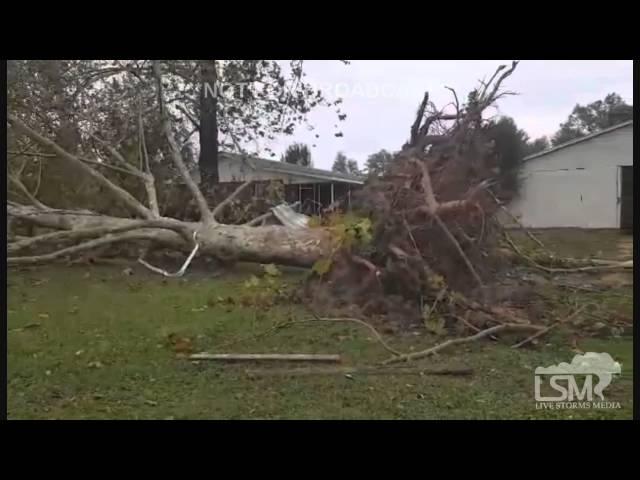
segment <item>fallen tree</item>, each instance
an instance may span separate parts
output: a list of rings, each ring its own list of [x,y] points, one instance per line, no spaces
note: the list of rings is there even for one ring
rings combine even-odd
[[[148,164],[142,169],[132,165],[112,146],[106,145],[117,167],[142,180],[147,193],[146,205],[98,170],[96,163],[64,149],[61,145],[33,129],[17,115],[9,113],[8,124],[17,136],[25,137],[47,154],[55,156],[97,183],[119,204],[130,212],[130,217],[115,217],[84,210],[60,210],[44,204],[29,194],[30,205],[7,203],[7,214],[11,219],[58,231],[8,242],[8,265],[36,264],[73,256],[106,245],[124,242],[144,242],[175,250],[190,251],[196,241],[201,254],[214,256],[220,259],[293,265],[309,267],[328,250],[328,235],[323,230],[293,229],[275,226],[225,225],[217,220],[227,205],[251,183],[246,181],[226,199],[211,209],[207,203],[203,194],[192,178],[182,157],[173,132],[169,114],[165,108],[162,84],[162,72],[159,62],[153,63],[163,130],[174,165],[195,200],[200,213],[200,222],[188,222],[159,215],[155,182]],[[19,178],[11,175],[12,181],[28,192]],[[48,253],[28,254],[36,247],[40,250],[49,248]],[[64,248],[54,249],[59,244],[68,244]],[[139,135],[144,138],[142,128]]]
[[[17,175],[10,176],[30,204],[7,203],[9,218],[46,228],[48,232],[27,238],[14,238],[8,245],[8,265],[29,265],[71,257],[97,248],[120,243],[140,244],[142,253],[152,244],[167,249],[191,252],[197,244],[199,255],[208,255],[224,260],[282,264],[316,268],[319,274],[316,280],[331,290],[340,289],[339,300],[347,295],[350,302],[375,312],[375,304],[398,296],[419,314],[432,313],[447,289],[473,295],[477,291],[482,293],[495,259],[490,250],[496,238],[494,214],[498,208],[492,197],[497,195],[503,202],[513,193],[501,188],[502,173],[497,168],[497,155],[487,135],[483,113],[500,98],[511,93],[500,90],[502,82],[513,73],[517,65],[500,66],[488,81],[484,82],[461,103],[455,90],[451,89],[455,100],[448,112],[435,106],[426,93],[409,132],[409,140],[382,177],[369,183],[354,201],[358,218],[370,219],[361,233],[370,238],[368,242],[345,241],[343,225],[318,225],[314,228],[290,228],[282,226],[253,226],[258,222],[250,221],[243,225],[226,225],[218,220],[231,201],[249,186],[249,181],[241,185],[226,199],[211,208],[202,192],[191,176],[176,140],[164,90],[162,63],[153,61],[152,68],[161,128],[173,166],[194,199],[201,218],[197,222],[160,216],[156,183],[146,152],[143,121],[137,119],[141,162],[136,167],[115,147],[90,132],[89,137],[99,143],[110,155],[109,166],[139,179],[146,193],[145,203],[100,171],[106,164],[70,150],[29,125],[28,116],[8,113],[8,123],[12,134],[37,147],[40,155],[52,155],[95,182],[130,215],[118,217],[85,210],[61,210],[44,204],[24,186]]]

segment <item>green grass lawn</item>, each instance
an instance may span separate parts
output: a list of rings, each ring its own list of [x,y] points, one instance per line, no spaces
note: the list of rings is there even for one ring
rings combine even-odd
[[[622,373],[605,391],[606,400],[621,402],[621,410],[536,410],[533,395],[533,372],[536,367],[571,361],[574,354],[562,341],[547,346],[546,339],[533,349],[516,350],[488,341],[467,346],[461,346],[415,364],[426,367],[473,367],[473,375],[465,377],[406,375],[339,375],[250,377],[246,368],[268,368],[263,365],[195,363],[176,357],[166,339],[172,333],[192,338],[197,351],[208,351],[232,338],[258,333],[287,318],[301,318],[307,315],[298,305],[257,311],[250,307],[210,305],[217,297],[238,297],[247,272],[210,279],[200,275],[182,279],[165,279],[136,270],[133,276],[125,276],[118,267],[55,267],[8,272],[8,415],[10,419],[468,419],[601,418],[623,419],[632,417],[632,341],[630,337],[585,341],[578,346],[585,351],[606,351],[623,364]],[[388,353],[372,338],[370,332],[354,324],[295,325],[263,338],[234,344],[226,352],[253,353],[341,353],[346,365],[370,364],[388,357]],[[386,338],[395,348],[405,351],[424,349],[440,340],[423,336]],[[301,281],[300,274],[286,274],[291,283]],[[40,326],[19,329],[35,322]]]
[[[614,229],[599,229],[556,228],[535,230],[531,231],[546,247],[560,257],[575,258],[592,258],[620,260],[622,252],[619,248],[621,244],[634,242],[631,234]],[[513,230],[508,233],[524,247],[533,248],[539,247],[522,230]],[[632,253],[626,251],[623,253]]]

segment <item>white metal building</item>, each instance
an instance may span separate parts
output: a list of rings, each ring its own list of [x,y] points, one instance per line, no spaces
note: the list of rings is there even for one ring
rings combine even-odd
[[[552,148],[526,158],[522,172],[523,181],[519,197],[510,204],[509,209],[528,228],[558,228],[562,227],[632,229],[633,221],[633,120],[615,126]]]

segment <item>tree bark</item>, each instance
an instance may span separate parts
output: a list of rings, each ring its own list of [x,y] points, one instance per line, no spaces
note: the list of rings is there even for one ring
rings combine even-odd
[[[149,228],[142,226],[140,220],[92,214],[88,212],[64,213],[53,210],[44,211],[28,206],[7,206],[7,212],[9,216],[31,222],[44,227],[77,230],[108,228],[119,231],[128,230],[126,226],[138,226],[126,235],[113,236],[113,241],[142,241],[147,240],[164,247],[176,250],[189,251],[193,248],[193,243],[186,241],[185,237],[190,238],[197,231],[196,240],[200,246],[198,255],[209,255],[228,260],[276,264],[303,267],[309,267],[330,252],[330,233],[322,228],[294,229],[281,226],[270,226],[254,227],[243,225],[206,224],[199,222],[185,222],[167,218],[149,221]],[[21,260],[22,257],[8,258],[7,265],[43,263],[52,259],[49,255]],[[167,228],[157,228],[156,224],[163,221],[167,222]],[[174,227],[179,227],[185,232],[182,236]]]
[[[215,60],[202,60],[200,63],[201,77],[200,104],[200,129],[199,133],[200,141],[199,167],[201,178],[201,185],[206,187],[219,182],[218,163],[218,136],[217,113],[217,94]]]

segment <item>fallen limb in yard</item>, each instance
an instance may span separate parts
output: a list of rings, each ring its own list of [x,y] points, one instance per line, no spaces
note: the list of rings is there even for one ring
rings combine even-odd
[[[583,305],[567,317],[541,330],[520,342],[512,346],[512,348],[517,349],[544,335],[556,327],[564,323],[568,322],[574,318],[584,310],[588,305]]]
[[[454,345],[472,342],[502,331],[542,330],[544,327],[534,325],[512,324],[502,324],[483,330],[474,335],[462,338],[449,340],[428,349],[421,351],[390,358],[381,363],[385,365],[402,362],[406,362],[426,357],[434,354]]]
[[[186,270],[199,249],[199,245],[197,241],[197,232],[193,231],[193,238],[195,245],[192,251],[185,261],[181,268],[177,272],[173,273],[168,272],[165,270],[154,266],[145,261],[142,257],[138,258],[138,262],[150,270],[161,274],[166,277],[181,277],[186,271]]]
[[[341,357],[337,354],[215,354],[203,352],[187,356],[189,360],[233,361],[301,361],[324,362],[341,362]]]
[[[623,269],[633,269],[633,260],[621,261],[613,261],[597,259],[560,259],[553,257],[548,257],[541,259],[534,259],[522,252],[505,230],[504,235],[505,239],[514,252],[533,266],[548,273],[573,273],[608,270]],[[575,268],[560,268],[548,267],[540,263],[545,261],[549,261],[555,264],[560,263],[567,263],[577,265]]]

